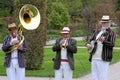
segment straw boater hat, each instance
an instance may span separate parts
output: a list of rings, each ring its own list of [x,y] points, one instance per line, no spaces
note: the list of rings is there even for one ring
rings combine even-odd
[[[61,32],[62,33],[70,33],[70,28],[68,27],[64,27]]]
[[[8,25],[8,29],[10,30],[12,28],[16,28],[17,30],[16,24],[15,23],[11,23],[9,24]]]
[[[110,17],[107,15],[103,15],[101,22],[100,20],[101,24],[103,22],[110,22]]]

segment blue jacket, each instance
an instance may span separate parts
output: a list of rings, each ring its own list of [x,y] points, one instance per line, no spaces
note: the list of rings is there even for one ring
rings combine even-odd
[[[23,46],[22,50],[18,50],[18,59],[19,67],[23,68],[24,67],[26,66],[26,61],[24,55],[24,54],[27,50],[27,47],[26,42],[24,39],[22,46]],[[4,42],[2,48],[2,49],[5,53],[10,50],[13,45],[10,45],[11,37],[10,35],[4,38]],[[6,67],[10,67],[11,57],[11,52],[9,53],[7,53],[5,57],[4,66]]]

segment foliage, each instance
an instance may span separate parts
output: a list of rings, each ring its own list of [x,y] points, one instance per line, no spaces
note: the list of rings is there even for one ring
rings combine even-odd
[[[3,43],[4,38],[9,33],[7,31],[9,31],[6,29],[5,28],[3,29],[3,27],[0,26],[0,43]],[[4,31],[3,30],[4,30]]]
[[[119,11],[120,11],[120,0],[116,0],[116,10]]]
[[[6,23],[2,20],[0,20],[0,43],[3,43],[4,37],[8,34],[8,30],[5,26],[4,24]]]
[[[104,15],[109,15],[111,20],[113,20],[111,19],[115,17],[115,0],[107,0],[105,1],[101,1],[99,5],[98,3],[95,8],[96,15],[97,19],[102,19],[100,18]]]
[[[47,40],[52,40],[60,37],[60,34],[59,36],[60,32],[59,30],[47,30]]]
[[[82,9],[82,5],[81,0],[61,0],[62,3],[66,6],[68,10],[70,15],[76,16],[80,16],[81,14],[80,13]]]
[[[47,30],[47,35],[56,35],[61,32],[58,30]]]
[[[84,36],[83,30],[76,30],[77,31],[73,31],[71,34],[72,37],[77,37]]]
[[[9,9],[7,9],[1,10],[0,8],[0,17],[6,16],[4,17],[9,16]]]
[[[67,8],[70,15],[70,22],[69,26],[76,27],[80,27],[82,26],[77,26],[81,24],[82,17],[81,16],[82,6],[82,2],[81,1],[83,0],[61,0],[61,1],[65,6]]]
[[[81,0],[47,0],[47,4],[48,6],[47,11],[47,15],[49,15],[50,14],[52,10],[49,6],[51,6],[53,2],[59,1],[60,2],[66,7],[68,12],[70,16],[70,23],[74,24],[75,23],[79,24],[81,19],[81,15],[82,5]],[[71,26],[71,25],[70,24],[70,26]]]
[[[14,3],[13,4],[14,0],[6,0],[5,2],[4,0],[0,0],[0,10],[5,11],[4,13],[6,14],[2,14],[2,16],[5,16],[5,17],[13,14],[13,10],[14,10]],[[7,11],[6,11],[7,10]],[[1,11],[0,11],[1,12]],[[7,13],[6,13],[7,12]]]
[[[48,16],[48,24],[51,28],[52,27],[56,29],[59,29],[64,26],[68,24],[69,23],[69,19],[70,17],[68,11],[61,2],[53,2],[50,8],[51,8],[51,12]]]
[[[116,7],[117,15],[116,13],[117,17],[116,15],[117,19],[117,23],[118,25],[117,32],[117,33],[120,37],[120,0],[116,0]]]

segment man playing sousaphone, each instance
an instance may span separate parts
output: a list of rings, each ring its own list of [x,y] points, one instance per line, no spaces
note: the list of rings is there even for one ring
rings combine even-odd
[[[91,53],[90,54],[90,59],[88,60],[92,61],[91,64],[92,68],[91,66],[92,72],[92,76],[93,80],[108,80],[108,73],[109,63],[112,59],[112,53],[115,41],[116,35],[111,29],[110,26],[110,20],[108,15],[104,15],[102,18],[101,22],[100,20],[101,26],[102,27],[98,30],[94,31],[94,32],[89,41],[88,41],[86,46],[89,51],[93,46],[91,45],[91,41],[95,41],[96,49]]]
[[[16,24],[13,22],[8,24],[8,29],[10,33],[10,35],[6,36],[4,39],[4,40],[3,44],[2,49],[6,54],[4,64],[5,68],[6,66],[6,71],[8,79],[9,80],[24,80],[25,78],[25,68],[26,64],[24,63],[26,63],[25,59],[24,54],[27,50],[27,47],[25,39],[22,44],[19,44],[20,42],[19,38]],[[17,47],[13,50],[11,50],[13,46]]]
[[[72,80],[72,76],[74,68],[74,58],[73,53],[76,53],[77,51],[76,41],[74,39],[70,38],[70,31],[69,27],[64,27],[61,33],[62,37],[56,40],[56,42],[52,49],[56,52],[56,56],[53,60],[54,62],[55,76],[55,80],[62,80],[62,76],[64,76],[64,80]]]

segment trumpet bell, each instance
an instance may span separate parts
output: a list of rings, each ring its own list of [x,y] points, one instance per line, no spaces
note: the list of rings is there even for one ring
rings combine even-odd
[[[23,27],[28,30],[33,30],[37,28],[39,26],[41,19],[39,10],[34,6],[30,4],[27,4],[23,6],[20,10],[19,15],[19,19]]]

